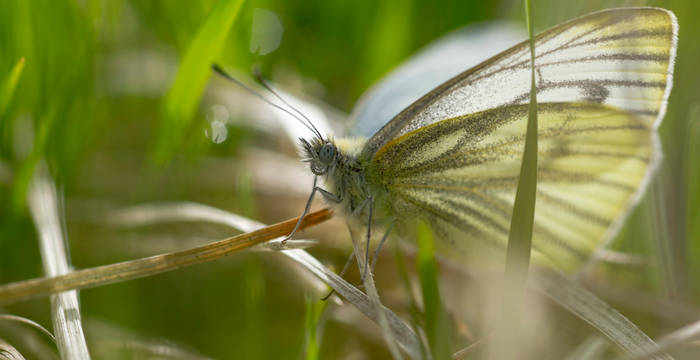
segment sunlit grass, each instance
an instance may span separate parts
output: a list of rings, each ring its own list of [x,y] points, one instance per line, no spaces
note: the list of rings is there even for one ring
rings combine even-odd
[[[274,134],[276,130],[246,126],[244,112],[230,113],[229,140],[217,146],[203,136],[210,108],[200,99],[222,89],[207,85],[213,60],[248,74],[251,64],[259,63],[265,76],[295,94],[307,93],[347,113],[361,93],[415,51],[449,31],[477,21],[510,18],[524,26],[521,2],[380,1],[338,2],[276,1],[120,1],[96,2],[31,0],[0,2],[0,284],[41,277],[36,234],[26,206],[27,190],[40,160],[44,158],[65,202],[61,204],[73,265],[81,269],[177,250],[230,236],[229,228],[203,223],[171,223],[134,228],[107,226],[110,210],[128,205],[164,201],[198,201],[273,223],[298,215],[306,195],[295,193],[296,180],[286,169],[275,165],[273,173],[262,173],[260,161],[242,161],[250,147],[276,153],[292,167],[299,166],[295,146]],[[135,334],[147,334],[213,358],[230,358],[244,353],[254,357],[389,358],[378,326],[348,305],[323,304],[311,295],[305,308],[306,285],[273,253],[247,253],[188,269],[80,292],[82,317],[108,322]],[[700,56],[699,7],[694,1],[653,2],[673,10],[679,18],[681,35],[674,90],[660,131],[666,160],[655,193],[648,193],[615,242],[614,249],[639,255],[646,261],[641,265],[600,264],[583,282],[588,288],[655,340],[700,316],[700,150],[700,83],[695,67]],[[483,313],[493,287],[491,274],[472,268],[458,276],[446,266],[438,268],[424,246],[415,259],[408,252],[409,271],[396,275],[390,256],[380,256],[375,277],[383,303],[409,322],[409,328],[425,331],[426,345],[435,358],[459,350],[443,333],[445,317],[457,319],[453,329],[461,344],[493,336]],[[525,317],[542,312],[555,317],[528,326],[543,330],[541,340],[549,343],[552,358],[564,357],[579,346],[601,347],[612,358],[621,354],[612,343],[586,340],[601,332],[542,296],[538,301],[520,300]],[[284,29],[281,46],[265,57],[249,53],[253,9],[262,7],[277,14]],[[631,4],[624,1],[570,2],[535,2],[534,22],[538,30],[590,11]],[[341,266],[351,251],[344,226],[330,223],[305,237],[321,240],[310,252],[322,261]],[[21,315],[51,329],[48,300],[35,300],[6,306],[3,312]],[[112,92],[113,84],[145,64],[134,93]],[[316,329],[324,305],[323,330],[306,346],[304,332]],[[686,344],[673,353],[679,358],[691,358],[697,348]],[[0,339],[17,339],[6,334],[25,334],[0,322]],[[89,346],[100,335],[87,327]],[[450,289],[468,287],[456,301]],[[169,161],[168,166],[154,167],[153,157]],[[177,69],[177,73],[148,77],[164,69]],[[347,279],[356,284],[357,273],[351,271]],[[264,187],[271,182],[278,184],[277,190]],[[33,353],[19,343],[22,353]]]
[[[535,49],[535,37],[532,16],[531,4],[529,0],[525,0],[525,13],[529,42],[531,84],[529,98],[529,111],[522,160],[512,214],[509,229],[504,278],[503,303],[501,318],[498,328],[497,343],[493,345],[494,359],[514,357],[520,347],[522,326],[522,313],[525,309],[524,302],[527,286],[530,263],[537,187],[538,157],[538,122],[536,90]]]
[[[184,145],[185,133],[192,129],[193,117],[205,86],[211,74],[211,64],[216,63],[228,37],[228,33],[239,13],[244,0],[219,0],[212,9],[207,19],[187,47],[174,82],[164,101],[161,120],[155,153],[155,159],[162,163],[172,156],[176,151]]]
[[[18,82],[24,68],[25,59],[21,57],[8,74],[5,74],[0,83],[0,115],[4,115],[10,102],[13,99]],[[4,124],[0,124],[1,127]],[[4,119],[5,117],[1,117]]]
[[[449,318],[442,302],[439,290],[439,275],[436,260],[435,261],[434,240],[430,228],[426,223],[419,222],[417,232],[417,240],[418,246],[417,267],[421,285],[423,305],[423,314],[426,334],[428,341],[428,346],[433,359],[443,359],[450,358],[453,352],[450,342],[452,336],[449,322]]]

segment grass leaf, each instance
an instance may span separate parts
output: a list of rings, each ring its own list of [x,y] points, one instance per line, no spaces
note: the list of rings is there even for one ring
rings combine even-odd
[[[18,83],[21,75],[24,68],[25,60],[23,56],[19,60],[8,74],[0,82],[0,116],[2,116],[7,109],[8,106],[13,97]]]
[[[382,303],[375,285],[373,273],[367,270],[362,283],[365,289],[365,293],[370,301],[371,311],[374,315],[373,319],[378,323],[388,349],[391,354],[393,359],[403,359],[397,345],[399,344],[392,329],[389,319],[385,311],[382,310],[386,307]],[[368,245],[365,240],[365,234],[362,230],[364,226],[355,221],[348,221],[348,227],[351,237],[356,261],[359,269],[365,269],[365,245]]]
[[[201,27],[189,45],[183,58],[177,75],[173,85],[166,97],[161,118],[159,136],[154,155],[156,161],[161,163],[166,161],[180,144],[184,134],[191,124],[194,113],[211,72],[211,64],[216,61],[224,45],[230,29],[240,10],[243,0],[219,0],[212,9],[206,21]]]
[[[589,291],[560,274],[549,271],[543,271],[538,273],[536,285],[540,290],[558,304],[594,327],[629,355],[640,355],[658,349],[658,345],[652,340],[633,323],[623,315]],[[671,359],[670,355],[660,354],[654,359]]]
[[[530,0],[525,0],[526,16],[530,45],[531,83],[529,111],[525,145],[510,226],[506,257],[502,318],[500,326],[502,340],[499,345],[495,348],[497,357],[512,357],[501,352],[515,350],[522,303],[523,303],[529,268],[537,182],[537,153],[538,149],[537,138],[537,112],[535,70],[535,56],[533,26],[531,19]]]
[[[306,360],[315,360],[319,359],[320,343],[320,336],[319,331],[321,316],[328,302],[327,301],[315,299],[311,296],[307,296],[305,302],[305,320],[306,342]]]
[[[411,289],[411,282],[408,273],[408,268],[399,244],[397,243],[398,239],[392,237],[393,243],[394,258],[396,263],[397,272],[409,305],[409,311],[412,320],[411,324],[413,330],[416,334],[420,334],[421,332],[418,326],[424,326],[424,319],[417,302]],[[428,352],[426,343],[424,337],[421,337],[419,342],[420,358],[428,358]]]
[[[42,333],[46,335],[51,341],[55,343],[56,339],[54,335],[48,330],[40,324],[28,318],[9,314],[0,314],[0,320],[7,321],[13,321],[25,324],[38,330]]]
[[[418,271],[420,279],[423,298],[426,332],[431,353],[433,359],[445,359],[450,358],[451,354],[450,345],[451,332],[449,326],[447,314],[442,304],[438,284],[438,274],[437,265],[435,260],[433,236],[428,225],[423,222],[419,222],[417,234],[418,247],[419,249],[417,259]]]
[[[66,251],[67,247],[62,227],[61,214],[57,190],[54,181],[48,174],[47,166],[42,162],[35,173],[28,195],[29,208],[39,237],[39,247],[44,270],[47,276],[57,276],[71,273],[71,265]],[[51,312],[53,327],[56,334],[56,342],[61,358],[70,359],[90,359],[82,324],[78,295],[75,289],[51,296]]]
[[[655,358],[658,358],[659,355],[663,355],[668,350],[695,342],[700,338],[700,321],[697,321],[675,330],[669,334],[666,335],[658,340],[658,346],[654,349],[649,350],[647,353],[636,355],[633,357],[625,359],[632,360],[643,360]]]

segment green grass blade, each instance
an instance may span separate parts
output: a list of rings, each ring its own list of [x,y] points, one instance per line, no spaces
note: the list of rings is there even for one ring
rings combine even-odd
[[[371,29],[371,35],[368,40],[367,47],[364,73],[366,77],[363,82],[366,84],[372,84],[383,74],[396,65],[409,50],[409,45],[411,41],[411,32],[413,29],[410,25],[410,20],[414,5],[412,1],[396,0],[383,0],[377,2],[377,12],[385,14],[382,18],[376,17]]]
[[[528,31],[530,39],[531,65],[531,84],[529,114],[525,145],[510,227],[506,259],[506,277],[507,285],[517,286],[510,295],[520,295],[525,287],[530,259],[531,242],[534,218],[537,178],[537,111],[534,56],[534,37],[532,27],[529,0],[525,0],[528,25]]]
[[[321,317],[328,302],[323,300],[314,300],[312,296],[307,296],[305,303],[305,308],[306,312],[305,317],[306,347],[306,353],[305,360],[315,360],[319,359],[320,341],[320,323]]]
[[[0,117],[4,114],[13,97],[18,83],[24,68],[25,60],[22,56],[12,69],[5,77],[0,83]]]
[[[166,97],[162,111],[158,142],[155,149],[154,157],[157,162],[165,162],[178,147],[183,140],[183,136],[191,124],[194,114],[207,81],[211,73],[211,64],[215,62],[225,45],[225,41],[242,5],[243,0],[219,0],[212,9],[206,21],[201,27],[187,48],[173,85]]]
[[[411,327],[416,334],[420,334],[419,327],[424,325],[424,319],[417,302],[411,290],[411,282],[408,273],[407,265],[399,245],[397,242],[398,240],[393,238],[394,243],[392,244],[397,271],[404,293],[409,305],[409,312],[411,316]],[[428,354],[427,345],[424,341],[419,341],[420,351],[420,359],[428,359],[427,352]],[[423,340],[422,336],[420,339]]]
[[[21,213],[25,206],[27,192],[36,167],[40,160],[45,156],[47,145],[50,139],[52,129],[55,125],[57,121],[56,110],[57,106],[53,106],[48,111],[40,120],[36,133],[32,151],[21,164],[16,172],[10,202],[10,208],[13,214],[17,215]]]
[[[17,85],[24,69],[25,60],[23,56],[4,77],[0,81],[0,144],[4,144],[0,147],[0,151],[6,151],[5,147],[12,143],[12,139],[11,131],[9,131],[10,125],[9,116],[7,116],[8,108],[14,96]]]
[[[502,340],[495,350],[499,357],[508,356],[500,351],[514,351],[519,327],[519,322],[529,269],[537,182],[537,112],[535,70],[535,56],[533,26],[531,19],[531,9],[529,0],[525,0],[526,17],[530,44],[531,84],[529,110],[525,146],[510,226],[506,257],[502,320],[500,326]]]
[[[417,259],[418,271],[420,279],[424,306],[425,326],[432,359],[447,359],[451,358],[450,342],[450,332],[448,318],[444,308],[442,304],[438,286],[437,266],[435,258],[433,237],[430,229],[427,224],[421,222],[418,224],[417,239],[419,249]]]

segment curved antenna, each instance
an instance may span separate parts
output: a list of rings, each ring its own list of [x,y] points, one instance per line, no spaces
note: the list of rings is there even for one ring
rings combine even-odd
[[[311,126],[299,117],[288,110],[274,103],[257,92],[244,84],[230,75],[217,64],[213,64],[212,69],[217,73],[226,79],[236,84],[244,89],[262,100],[266,103],[286,113],[291,116],[297,120],[309,130],[313,133],[321,138],[319,131],[311,123]]]
[[[322,135],[314,125],[312,121],[300,111],[290,104],[276,92],[272,88],[262,76],[258,68],[256,66],[254,69],[254,75],[256,79],[260,82],[262,86],[275,96],[278,99],[288,107],[293,110],[298,114],[305,119],[310,126],[313,127],[316,134],[320,139],[323,139]]]

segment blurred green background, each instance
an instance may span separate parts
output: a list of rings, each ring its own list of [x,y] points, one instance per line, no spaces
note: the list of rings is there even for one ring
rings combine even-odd
[[[287,90],[348,113],[363,91],[416,51],[447,32],[471,24],[500,18],[525,24],[521,1],[396,0],[318,1],[68,1],[0,1],[0,284],[42,276],[36,231],[26,206],[27,185],[38,166],[46,162],[65,199],[66,234],[70,240],[72,263],[79,269],[173,250],[232,235],[230,229],[204,224],[173,224],[125,229],[104,225],[111,210],[130,205],[166,201],[198,201],[271,224],[298,214],[305,198],[262,188],[249,161],[251,147],[285,155],[285,159],[295,159],[294,144],[243,122],[230,124],[225,141],[218,143],[207,136],[209,109],[199,105],[203,93],[211,91],[209,63],[216,62],[247,75],[256,64],[265,77]],[[700,77],[696,69],[700,59],[700,3],[692,0],[658,1],[534,1],[534,25],[538,31],[576,16],[609,7],[651,5],[674,10],[680,24],[680,38],[673,89],[666,117],[660,129],[666,159],[656,180],[615,243],[616,249],[643,255],[647,266],[602,265],[585,283],[654,338],[700,317]],[[248,359],[305,358],[308,313],[319,296],[303,287],[268,254],[246,253],[219,261],[148,278],[80,292],[89,345],[95,357],[130,357],[128,347],[113,346],[133,336],[159,340],[209,357]],[[319,351],[321,358],[384,358],[388,356],[375,325],[350,310],[327,309]],[[594,331],[563,311],[553,310],[560,328],[560,345],[551,349],[550,358],[560,358]],[[339,269],[350,251],[348,239],[324,239],[343,227],[337,223],[309,234],[325,243],[311,252]],[[251,51],[254,18],[275,15],[282,27],[281,43],[267,54]],[[389,307],[405,314],[407,308],[390,255],[379,266],[378,283]],[[25,316],[51,328],[48,300],[35,300],[6,307],[0,311]],[[0,338],[10,339],[13,330],[1,325]],[[104,337],[105,323],[122,332]],[[484,330],[477,327],[465,332],[477,339]]]

